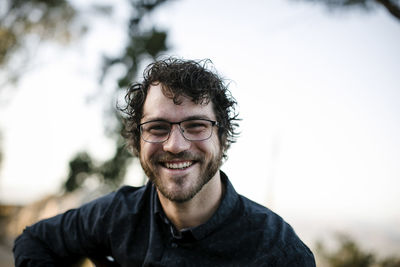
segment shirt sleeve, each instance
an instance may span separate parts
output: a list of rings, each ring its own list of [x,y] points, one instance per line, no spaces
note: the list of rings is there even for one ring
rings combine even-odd
[[[113,193],[77,208],[51,218],[43,220],[31,226],[26,228],[23,232],[15,241],[13,250],[14,254],[15,266],[67,266],[83,257],[95,257],[106,250],[107,226],[109,215],[108,215],[115,193]]]

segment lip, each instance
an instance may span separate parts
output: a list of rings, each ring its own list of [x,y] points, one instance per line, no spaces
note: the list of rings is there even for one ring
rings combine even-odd
[[[175,161],[170,161],[160,162],[160,167],[161,165],[162,169],[166,171],[175,173],[180,172],[185,172],[190,169],[197,164],[197,161],[189,160],[173,160]],[[167,165],[174,165],[175,168],[168,168]]]

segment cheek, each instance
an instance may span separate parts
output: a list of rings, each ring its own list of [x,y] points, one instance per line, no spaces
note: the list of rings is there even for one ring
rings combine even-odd
[[[213,137],[212,139],[208,140],[208,142],[203,142],[198,145],[198,149],[199,149],[204,152],[209,154],[213,154],[214,155],[218,153],[220,149],[220,143],[217,137]]]
[[[149,157],[149,154],[151,154],[151,146],[148,145],[151,145],[143,141],[141,141],[140,144],[140,158],[143,160]]]
[[[212,144],[216,151],[222,150],[221,149],[221,143],[219,137],[218,130],[215,130],[214,134],[213,132],[212,140]]]
[[[159,144],[148,143],[143,141],[141,141],[140,146],[140,158],[143,160],[149,160],[149,158],[156,153],[161,150],[162,150],[162,146]]]

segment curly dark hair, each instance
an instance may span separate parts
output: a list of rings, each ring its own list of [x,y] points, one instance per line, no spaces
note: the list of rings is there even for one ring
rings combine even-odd
[[[235,142],[238,135],[236,129],[238,126],[238,115],[235,110],[236,102],[221,77],[211,68],[212,62],[208,59],[196,61],[194,60],[185,60],[174,58],[167,58],[150,64],[145,70],[143,74],[143,81],[140,83],[134,83],[128,89],[125,98],[126,106],[118,109],[125,114],[124,119],[124,129],[122,134],[126,139],[128,148],[137,156],[139,156],[140,150],[140,134],[139,125],[141,122],[143,107],[148,91],[151,85],[161,84],[164,95],[171,98],[175,104],[179,105],[180,96],[185,96],[190,98],[194,103],[205,105],[212,101],[218,124],[218,136],[221,146],[223,154],[223,159],[227,157],[226,152],[231,144]]]

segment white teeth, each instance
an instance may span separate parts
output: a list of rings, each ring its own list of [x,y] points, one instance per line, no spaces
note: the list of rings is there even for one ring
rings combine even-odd
[[[170,169],[183,169],[188,167],[192,165],[194,163],[187,161],[186,162],[172,163],[165,163],[165,166]]]

